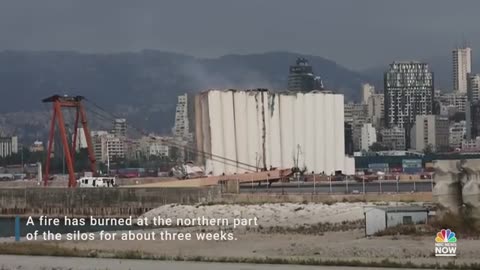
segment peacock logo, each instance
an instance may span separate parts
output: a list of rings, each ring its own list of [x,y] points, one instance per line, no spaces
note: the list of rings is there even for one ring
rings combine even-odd
[[[439,232],[438,232],[435,238],[435,256],[456,256],[457,244],[457,240],[456,235],[452,230],[448,229],[443,229]]]
[[[436,243],[456,243],[457,241],[456,234],[452,231],[449,229],[442,229],[441,231],[437,233],[435,240]]]

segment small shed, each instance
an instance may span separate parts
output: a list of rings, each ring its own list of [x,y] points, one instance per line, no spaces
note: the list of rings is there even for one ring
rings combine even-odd
[[[369,236],[384,230],[389,227],[393,227],[398,225],[417,224],[426,224],[428,217],[428,209],[423,207],[411,206],[394,207],[388,206],[377,206],[375,207],[367,207],[364,209],[365,221],[365,232],[366,236]]]

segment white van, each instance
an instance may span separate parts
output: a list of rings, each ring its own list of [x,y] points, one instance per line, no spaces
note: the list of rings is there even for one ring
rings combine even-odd
[[[83,177],[77,180],[77,187],[115,187],[116,185],[115,177]]]

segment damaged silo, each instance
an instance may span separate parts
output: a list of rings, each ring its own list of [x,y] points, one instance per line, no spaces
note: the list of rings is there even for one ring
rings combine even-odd
[[[476,159],[470,159],[463,162],[462,167],[465,172],[465,174],[461,182],[463,187],[462,190],[462,195],[463,203],[470,207],[472,211],[472,216],[478,220],[480,220],[480,160]]]
[[[208,171],[214,175],[238,173],[242,173],[252,168],[267,169],[271,167],[284,168],[291,168],[296,166],[320,173],[332,174],[337,170],[353,174],[355,169],[350,165],[351,161],[345,156],[344,141],[344,111],[343,106],[344,102],[343,95],[328,92],[314,91],[306,93],[288,92],[274,92],[263,89],[254,90],[210,90],[197,95],[195,104],[196,140],[198,149],[206,153],[200,161],[206,165]]]
[[[462,174],[460,166],[460,162],[457,160],[438,160],[434,162],[434,166],[435,172],[434,176],[435,186],[433,190],[433,194],[434,200],[454,213],[459,213],[460,208],[462,204],[462,199],[461,180]]]

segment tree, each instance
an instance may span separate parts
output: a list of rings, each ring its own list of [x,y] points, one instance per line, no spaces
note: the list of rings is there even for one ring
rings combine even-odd
[[[385,151],[390,150],[389,147],[386,146],[378,142],[374,142],[369,148],[370,151],[372,152]]]
[[[432,144],[428,144],[424,149],[423,151],[425,155],[428,155],[433,153],[434,152],[433,150],[433,146]]]

